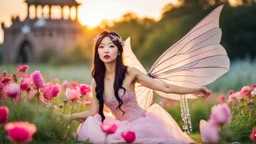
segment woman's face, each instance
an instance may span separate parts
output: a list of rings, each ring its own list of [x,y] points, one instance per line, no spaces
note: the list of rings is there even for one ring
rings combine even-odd
[[[101,60],[105,63],[110,63],[116,60],[116,59],[119,54],[117,46],[111,41],[110,37],[106,36],[108,37],[103,38],[103,39],[100,44],[98,48],[98,53]]]

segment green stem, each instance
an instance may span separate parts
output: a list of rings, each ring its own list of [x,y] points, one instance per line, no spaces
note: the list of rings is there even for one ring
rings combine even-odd
[[[64,106],[64,111],[63,109],[64,112],[62,113],[65,113],[65,104],[66,106],[65,102],[63,108]]]
[[[72,104],[71,115],[74,111],[74,101],[72,101]]]

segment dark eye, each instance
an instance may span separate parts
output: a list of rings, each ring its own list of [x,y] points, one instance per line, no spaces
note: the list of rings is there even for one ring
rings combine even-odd
[[[114,45],[110,45],[110,48],[114,48],[115,46]]]
[[[105,48],[103,46],[99,46],[99,48]]]

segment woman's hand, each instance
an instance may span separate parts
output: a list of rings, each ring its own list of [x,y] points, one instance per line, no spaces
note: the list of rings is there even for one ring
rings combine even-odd
[[[201,87],[199,88],[192,94],[198,97],[206,99],[209,95],[210,97],[211,91],[205,87]]]

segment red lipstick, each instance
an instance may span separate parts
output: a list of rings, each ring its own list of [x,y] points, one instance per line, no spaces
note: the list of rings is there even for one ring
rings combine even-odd
[[[109,59],[110,57],[110,56],[106,54],[105,56],[104,54],[104,57],[105,59]]]

